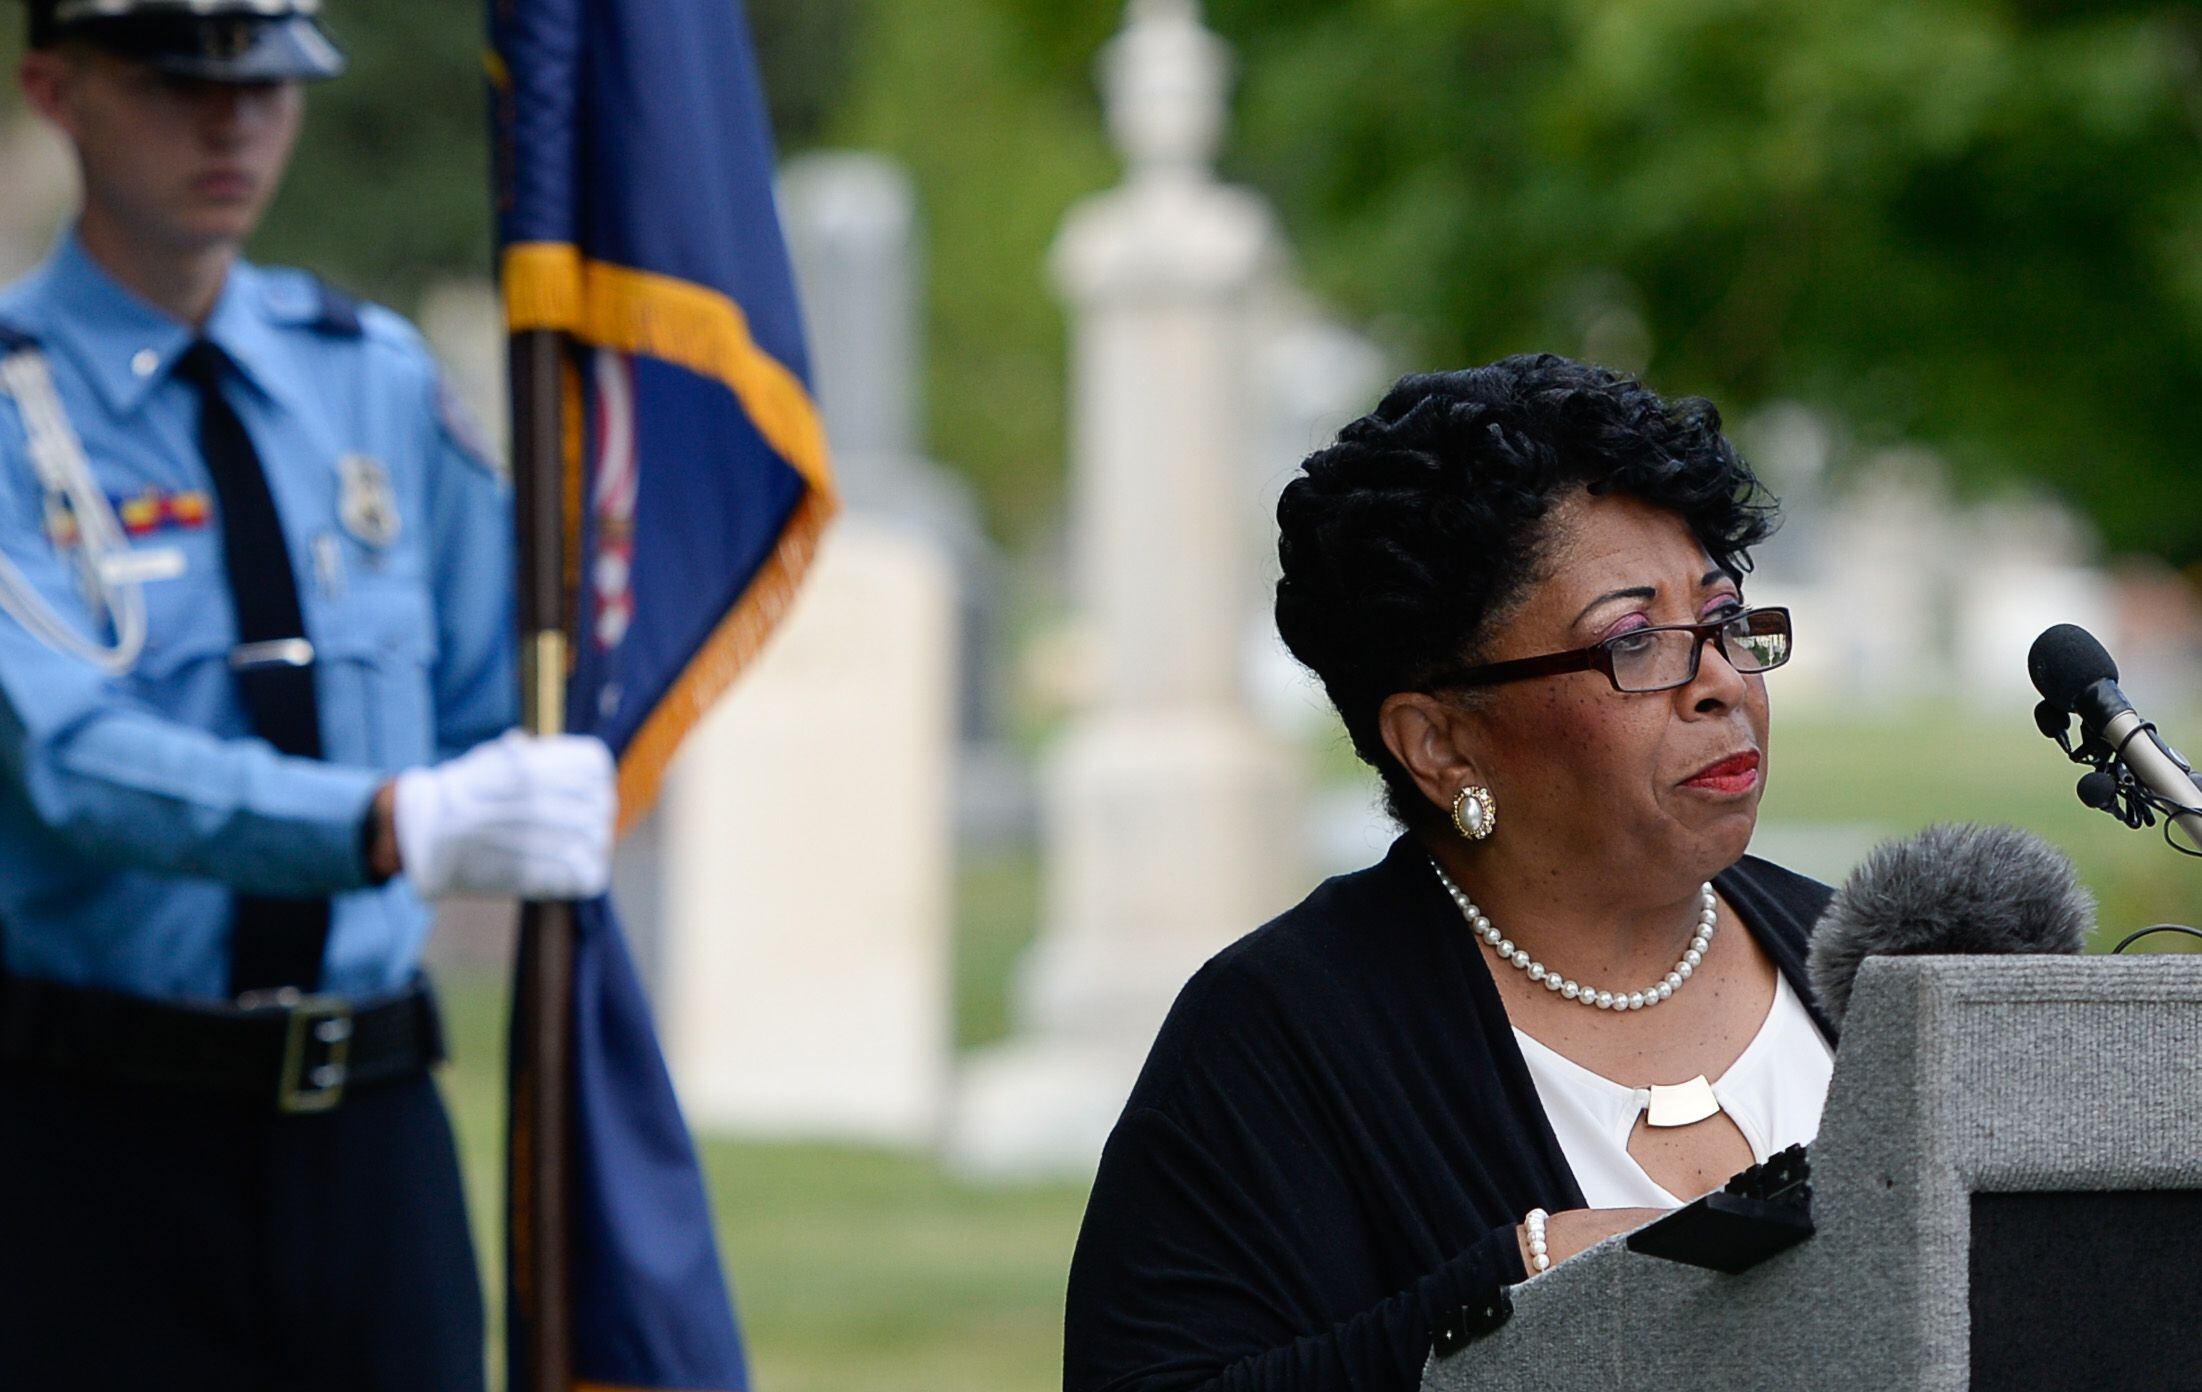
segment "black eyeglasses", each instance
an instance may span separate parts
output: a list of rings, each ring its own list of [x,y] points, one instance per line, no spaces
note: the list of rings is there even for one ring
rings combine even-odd
[[[1426,684],[1434,688],[1496,685],[1548,675],[1594,670],[1604,673],[1616,690],[1633,694],[1681,688],[1697,678],[1703,645],[1711,640],[1734,669],[1741,673],[1760,673],[1780,666],[1790,658],[1793,638],[1790,611],[1785,607],[1746,608],[1705,623],[1652,626],[1619,633],[1586,648],[1470,667],[1443,673]]]

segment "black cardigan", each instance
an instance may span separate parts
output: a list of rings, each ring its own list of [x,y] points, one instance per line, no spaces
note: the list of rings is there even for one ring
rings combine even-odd
[[[1104,1153],[1070,1271],[1065,1334],[1065,1392],[1314,1392],[1415,1389],[1438,1321],[1524,1275],[1513,1229],[1528,1208],[1579,1209],[1584,1200],[1539,1101],[1488,968],[1415,841],[1403,836],[1379,865],[1325,882],[1297,907],[1222,952],[1199,971],[1176,1000]],[[1803,972],[1807,935],[1832,894],[1828,887],[1749,856],[1715,883],[1833,1040]]]

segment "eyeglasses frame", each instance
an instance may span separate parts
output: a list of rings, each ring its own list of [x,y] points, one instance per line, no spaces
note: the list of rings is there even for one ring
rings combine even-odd
[[[1724,660],[1736,664],[1720,633],[1743,618],[1761,613],[1779,613],[1789,628],[1792,651],[1795,631],[1787,606],[1751,606],[1712,621],[1692,624],[1653,625],[1610,636],[1586,647],[1537,656],[1481,664],[1440,674],[1425,685],[1438,689],[1498,685],[1544,676],[1596,670],[1621,694],[1648,694],[1685,687],[1699,677],[1703,647],[1709,641],[1718,647]],[[1692,646],[1690,668],[1682,680],[1654,688],[1622,688],[1614,672],[1612,645],[1624,639],[1662,631],[1691,632],[1699,640]],[[1786,663],[1792,654],[1786,651],[1780,661],[1756,671],[1771,671]]]

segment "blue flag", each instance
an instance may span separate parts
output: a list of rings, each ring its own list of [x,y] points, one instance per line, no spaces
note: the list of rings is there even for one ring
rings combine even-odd
[[[791,599],[835,501],[787,253],[772,199],[773,150],[753,53],[739,0],[490,0],[498,150],[500,268],[509,329],[562,331],[574,347],[565,393],[567,557],[577,623],[567,701],[570,729],[603,737],[619,758],[622,827],[647,810],[679,741],[759,649]],[[705,1189],[650,1022],[646,1001],[608,901],[580,906],[573,994],[573,1372],[581,1387],[731,1390],[747,1386],[743,1350],[717,1253]]]

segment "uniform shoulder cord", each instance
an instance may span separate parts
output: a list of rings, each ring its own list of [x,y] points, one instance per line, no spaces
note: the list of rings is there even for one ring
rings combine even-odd
[[[72,532],[80,586],[96,630],[103,623],[112,623],[113,643],[102,643],[88,637],[48,601],[4,552],[0,552],[0,608],[51,650],[86,660],[112,676],[131,671],[143,650],[147,627],[142,584],[146,578],[110,500],[94,479],[81,443],[63,409],[44,356],[35,346],[24,345],[0,357],[0,391],[15,399],[24,428],[30,459],[44,493],[47,528],[57,546]]]

